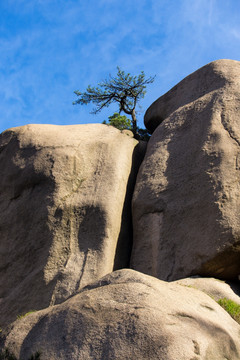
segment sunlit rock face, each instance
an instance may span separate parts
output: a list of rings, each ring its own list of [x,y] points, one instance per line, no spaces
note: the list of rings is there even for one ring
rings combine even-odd
[[[138,141],[114,128],[99,124],[91,125],[58,126],[52,125],[29,125],[8,130],[1,134],[0,143],[0,166],[1,170],[0,187],[1,191],[0,196],[0,296],[1,300],[0,315],[0,324],[4,323],[24,312],[43,308],[61,302],[76,292],[83,286],[118,268],[128,266],[131,248],[131,199],[137,165],[142,157],[138,145]]]
[[[240,106],[240,62],[229,60],[219,60],[205,66],[183,80],[171,90],[153,103],[147,111],[145,117],[145,125],[154,132],[149,142],[146,155],[139,172],[133,198],[134,241],[131,262],[132,268],[165,280],[173,280],[196,274],[226,279],[235,279],[240,273]]]

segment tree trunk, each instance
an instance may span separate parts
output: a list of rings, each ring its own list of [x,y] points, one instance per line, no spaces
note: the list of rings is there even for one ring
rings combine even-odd
[[[133,109],[131,114],[132,118],[132,129],[134,136],[137,134],[137,121],[135,111],[135,109]]]

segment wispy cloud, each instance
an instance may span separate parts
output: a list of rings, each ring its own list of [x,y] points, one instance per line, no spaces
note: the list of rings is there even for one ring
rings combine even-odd
[[[109,73],[114,73],[117,65],[129,72],[136,74],[144,70],[147,76],[157,74],[156,82],[150,86],[142,105],[145,110],[148,105],[182,78],[202,65],[218,58],[233,58],[240,61],[239,13],[240,5],[234,0],[219,1],[213,0],[184,0],[180,1],[158,0],[124,0],[120,1],[104,0],[83,2],[79,0],[37,0],[33,1],[23,0],[6,0],[0,3],[0,77],[1,85],[0,94],[1,130],[7,127],[31,122],[74,123],[95,122],[105,120],[112,108],[97,116],[88,115],[91,107],[75,107],[71,105],[74,98],[73,90],[77,89],[84,90],[88,84],[95,84],[107,77]]]

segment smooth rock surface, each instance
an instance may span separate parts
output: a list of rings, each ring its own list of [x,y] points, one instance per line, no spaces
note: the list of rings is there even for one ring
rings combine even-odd
[[[133,200],[134,242],[131,263],[133,269],[170,281],[195,275],[228,279],[236,279],[240,273],[240,106],[240,61],[221,60],[209,64],[189,76],[163,97],[156,101],[150,108],[148,116],[158,114],[165,119],[154,132],[148,144],[147,152],[138,175]]]
[[[140,273],[130,270],[120,270],[108,275],[94,284],[88,286],[79,293],[61,304],[31,314],[22,319],[15,322],[6,338],[2,338],[2,347],[7,347],[19,358],[27,358],[37,351],[41,351],[41,360],[92,359],[97,360],[123,359],[153,360],[158,359],[171,360],[223,360],[227,359],[236,360],[240,358],[240,347],[239,342],[240,326],[213,300],[205,294],[195,289],[171,283],[167,283]]]
[[[231,300],[240,305],[240,282],[238,281],[231,283],[227,283],[221,280],[213,278],[192,277],[190,278],[186,278],[175,281],[174,283],[184,286],[195,288],[205,293],[211,297],[216,301],[220,300],[225,298]]]
[[[32,310],[37,310],[63,301],[87,284],[118,268],[126,267],[129,263],[132,236],[131,213],[131,199],[137,168],[141,160],[142,152],[137,141],[112,127],[100,124],[60,126],[50,125],[30,125],[9,129],[0,135],[0,167],[1,171],[0,188],[0,215],[0,326],[15,319],[20,314]]]

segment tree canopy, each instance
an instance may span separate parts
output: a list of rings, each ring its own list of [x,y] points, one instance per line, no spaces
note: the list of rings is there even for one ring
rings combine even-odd
[[[114,114],[108,117],[108,122],[104,120],[103,123],[104,124],[113,126],[120,130],[125,130],[123,129],[131,130],[131,120],[129,119],[124,115],[120,115],[120,114],[115,112]]]
[[[132,120],[131,119],[132,124],[131,129],[136,137],[138,126],[137,128],[136,107],[138,101],[144,97],[146,93],[146,86],[154,81],[155,77],[150,77],[146,79],[143,71],[137,76],[131,76],[128,72],[127,74],[118,67],[117,68],[117,74],[114,78],[111,74],[108,79],[100,83],[95,87],[89,85],[84,93],[77,90],[73,92],[79,97],[73,104],[78,104],[83,105],[91,103],[95,104],[96,106],[91,113],[98,114],[104,107],[108,107],[111,103],[117,103],[119,108],[119,115],[122,111],[131,116]]]

